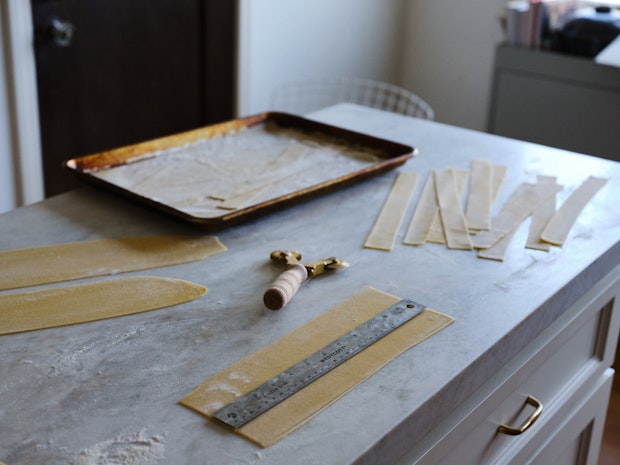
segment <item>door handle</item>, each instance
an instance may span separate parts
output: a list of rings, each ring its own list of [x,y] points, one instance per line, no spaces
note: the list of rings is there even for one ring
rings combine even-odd
[[[76,28],[70,21],[57,18],[52,18],[49,23],[46,29],[46,36],[56,45],[62,47],[66,47],[71,44],[75,34]]]
[[[539,417],[543,410],[543,406],[541,402],[532,396],[528,396],[526,400],[526,404],[530,405],[535,409],[531,415],[518,427],[512,427],[500,424],[497,431],[499,433],[515,436],[523,433],[532,426]]]

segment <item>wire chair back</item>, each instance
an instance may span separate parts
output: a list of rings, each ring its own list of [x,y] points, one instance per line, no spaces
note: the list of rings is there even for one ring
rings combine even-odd
[[[432,120],[434,119],[434,112],[430,105],[412,92],[391,84],[367,79],[338,77],[340,78],[316,79],[304,81],[286,83],[275,90],[272,95],[271,102],[271,109],[275,111],[304,114],[338,103],[354,103],[400,114]]]

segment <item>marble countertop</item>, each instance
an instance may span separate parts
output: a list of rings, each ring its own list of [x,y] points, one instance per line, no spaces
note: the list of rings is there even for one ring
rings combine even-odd
[[[557,196],[561,202],[590,175],[611,179],[582,212],[563,247],[546,252],[524,249],[527,223],[517,233],[503,263],[480,259],[472,251],[449,250],[438,243],[415,247],[402,245],[403,227],[391,252],[363,249],[364,242],[398,171],[393,171],[351,187],[215,234],[230,250],[199,262],[133,273],[128,275],[159,275],[190,280],[208,287],[206,296],[180,306],[103,321],[0,337],[0,460],[8,465],[124,463],[141,464],[305,464],[390,463],[463,401],[620,261],[620,163],[351,105],[339,105],[311,114],[312,118],[418,147],[420,154],[398,170],[419,172],[421,178],[404,222],[408,222],[428,172],[444,168],[468,169],[473,158],[508,166],[508,173],[495,205],[499,207],[520,182],[536,180],[536,175],[555,175],[564,188]],[[455,323],[402,355],[281,441],[264,450],[178,404],[179,400],[207,378],[284,335],[368,286],[415,300],[456,318]],[[0,250],[115,236],[201,232],[194,227],[94,188],[85,187],[0,216]],[[275,313],[262,306],[262,293],[280,269],[268,261],[270,251],[283,248],[299,250],[309,259],[337,255],[352,263],[348,270],[308,282],[285,309]],[[413,443],[390,443],[390,437],[409,437]]]

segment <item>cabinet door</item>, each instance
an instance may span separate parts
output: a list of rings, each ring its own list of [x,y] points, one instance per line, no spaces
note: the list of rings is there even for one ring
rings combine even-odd
[[[617,136],[617,129],[620,122],[620,69],[595,63],[590,59],[545,51],[537,51],[519,47],[499,46],[496,53],[492,95],[489,116],[489,132],[500,135],[616,160],[620,159],[620,140]]]
[[[490,132],[505,136],[607,158],[618,161],[618,150],[620,146],[615,135],[620,119],[620,94],[606,89],[534,75],[522,74],[510,70],[498,72],[496,79],[497,93],[494,97],[495,120]]]
[[[609,369],[603,374],[594,387],[574,411],[570,411],[572,405],[568,404],[564,407],[565,419],[562,423],[558,425],[556,434],[550,437],[549,441],[535,453],[530,461],[525,462],[521,461],[520,464],[537,465],[597,465],[606,414],[606,410],[613,378],[613,370]]]
[[[618,307],[620,288],[620,265],[612,271],[578,300],[478,391],[460,406],[426,437],[416,440],[410,451],[401,458],[399,465],[433,465],[446,463],[471,464],[523,465],[530,462],[548,447],[552,456],[547,463],[559,462],[597,464],[589,458],[598,452],[613,370],[607,368],[612,362],[620,320]],[[527,424],[526,420],[533,419],[539,402],[545,407],[539,419],[519,435],[499,434],[498,429],[499,424],[515,427]],[[584,453],[587,461],[571,462],[572,458],[582,457]],[[587,445],[583,442],[590,424],[593,425],[587,438]],[[536,402],[529,403],[529,396],[535,396]]]
[[[50,196],[72,188],[75,184],[73,177],[62,169],[62,162],[67,159],[179,132],[230,118],[233,110],[233,83],[234,3],[214,0],[32,0],[33,23],[36,35],[35,45],[45,188],[46,195]]]

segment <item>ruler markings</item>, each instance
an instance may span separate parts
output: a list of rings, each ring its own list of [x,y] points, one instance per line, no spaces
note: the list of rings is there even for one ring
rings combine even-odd
[[[411,300],[403,299],[346,334],[316,352],[215,412],[212,417],[235,429],[241,427],[271,408],[278,404],[341,364],[416,316],[427,307]]]

